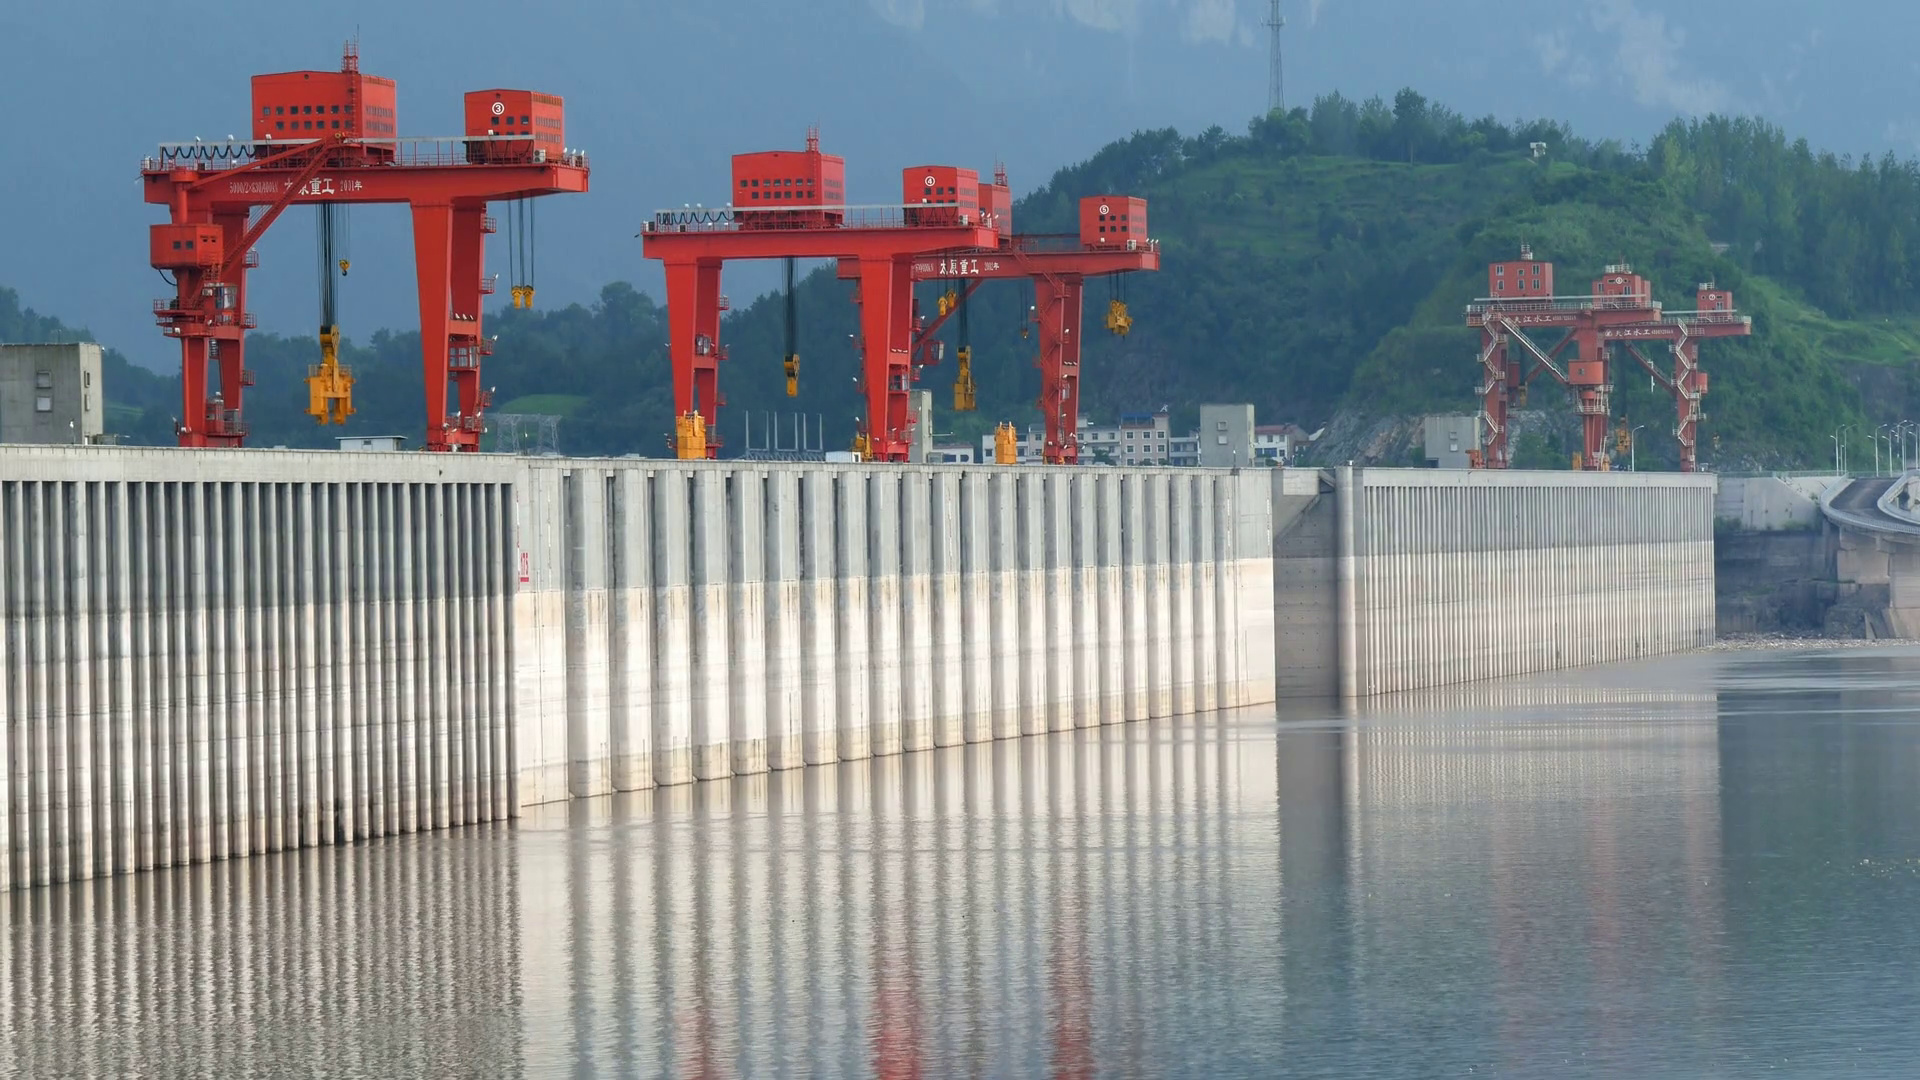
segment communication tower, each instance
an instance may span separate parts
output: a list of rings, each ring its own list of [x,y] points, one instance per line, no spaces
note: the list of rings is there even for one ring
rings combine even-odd
[[[1285,111],[1282,37],[1285,21],[1281,13],[1281,0],[1270,0],[1270,14],[1265,24],[1270,30],[1270,61],[1269,112],[1276,110]]]

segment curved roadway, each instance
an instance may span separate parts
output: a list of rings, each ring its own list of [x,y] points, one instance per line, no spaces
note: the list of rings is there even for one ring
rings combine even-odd
[[[1891,489],[1904,478],[1866,477],[1851,480],[1843,487],[1824,496],[1821,501],[1822,509],[1828,519],[1840,525],[1878,533],[1896,535],[1908,541],[1920,536],[1920,524],[1911,519],[1889,513],[1883,506]]]

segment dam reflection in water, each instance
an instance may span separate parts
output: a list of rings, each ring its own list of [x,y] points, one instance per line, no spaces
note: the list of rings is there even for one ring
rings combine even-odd
[[[1913,652],[1831,656],[1701,657],[1387,701],[1357,715],[1242,713],[1080,731],[540,808],[513,828],[475,828],[7,896],[7,950],[0,976],[0,1070],[34,1076],[154,1073],[389,1075],[1265,1075],[1281,1069],[1411,1076],[1475,1070],[1586,1072],[1883,1066],[1915,1061],[1912,919],[1920,891]]]

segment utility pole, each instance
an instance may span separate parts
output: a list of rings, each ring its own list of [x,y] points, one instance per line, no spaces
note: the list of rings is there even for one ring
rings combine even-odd
[[[1269,112],[1276,110],[1285,111],[1283,58],[1282,49],[1282,31],[1286,23],[1281,13],[1281,0],[1270,0],[1270,15],[1265,25],[1270,29],[1270,67]]]

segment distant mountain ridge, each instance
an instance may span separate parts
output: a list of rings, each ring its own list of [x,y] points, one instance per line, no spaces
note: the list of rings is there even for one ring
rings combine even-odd
[[[547,7],[532,18],[522,2],[468,0],[453,18],[430,6],[343,0],[317,7],[206,0],[193,8],[77,1],[0,6],[0,89],[17,104],[9,168],[0,172],[0,279],[18,288],[23,303],[86,325],[137,363],[166,371],[172,361],[146,310],[155,277],[145,261],[145,227],[161,215],[141,202],[133,171],[157,142],[244,131],[251,74],[334,66],[342,40],[358,36],[364,70],[396,79],[405,135],[455,134],[462,91],[494,86],[539,88],[567,98],[567,141],[592,155],[593,191],[542,203],[537,277],[544,306],[591,302],[606,282],[626,279],[659,301],[659,279],[632,236],[652,208],[724,199],[729,154],[797,145],[810,124],[850,163],[850,196],[877,201],[904,164],[933,160],[983,168],[1004,160],[1022,190],[1126,131],[1238,126],[1267,103],[1266,0],[735,0],[723,5],[680,0]],[[1911,153],[1920,138],[1907,46],[1920,30],[1920,6],[1893,0],[1810,6],[1802,0],[1748,0],[1735,10],[1671,0],[1550,1],[1518,8],[1491,0],[1283,0],[1288,100],[1300,105],[1336,86],[1361,99],[1411,83],[1473,115],[1554,115],[1592,138],[1642,139],[1671,117],[1717,111],[1761,115],[1837,150]],[[354,274],[340,299],[347,332],[412,325],[411,242],[404,211],[355,211]],[[249,294],[264,328],[303,337],[316,310],[312,227],[297,213],[268,232]],[[774,269],[741,268],[735,297],[774,286]],[[493,269],[504,269],[504,246],[494,244]]]

